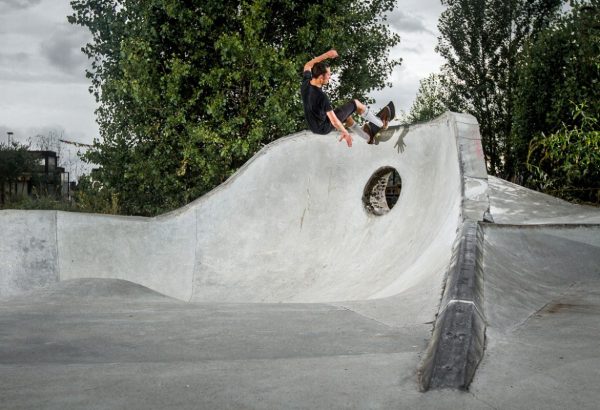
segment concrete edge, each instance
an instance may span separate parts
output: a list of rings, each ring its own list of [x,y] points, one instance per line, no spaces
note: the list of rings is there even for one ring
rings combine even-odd
[[[483,230],[478,221],[492,221],[490,213],[489,186],[478,123],[472,115],[452,113],[448,118],[453,120],[451,128],[456,139],[460,171],[462,200],[461,209],[461,221],[453,247],[451,260],[445,281],[440,306],[429,344],[417,371],[418,384],[421,391],[432,389],[448,388],[466,390],[474,376],[477,367],[484,354],[486,321],[483,309]]]
[[[461,227],[455,243],[451,265],[449,271],[442,301],[429,345],[418,370],[418,383],[421,391],[445,388],[465,390],[467,389],[484,354],[486,322],[483,307],[483,227],[477,221],[465,221]]]
[[[488,227],[492,226],[496,229],[510,229],[517,228],[527,230],[550,228],[572,229],[583,228],[595,228],[600,227],[600,224],[596,223],[549,223],[527,224],[514,224],[492,223],[482,223],[483,227]]]
[[[225,189],[243,174],[248,167],[254,162],[277,146],[308,135],[313,136],[318,136],[310,131],[305,129],[297,132],[277,139],[265,145],[259,150],[224,182],[187,204],[177,209],[147,219],[159,219],[171,217],[187,211],[194,206],[206,201],[212,196]],[[382,133],[393,135],[399,130],[407,129],[413,129],[428,126],[446,121],[451,121],[455,124],[458,122],[476,127],[478,136],[475,143],[481,145],[481,140],[479,134],[479,125],[476,119],[472,115],[448,111],[446,112],[431,120],[425,122],[405,125],[397,124],[391,125]],[[487,173],[485,176],[487,181]]]

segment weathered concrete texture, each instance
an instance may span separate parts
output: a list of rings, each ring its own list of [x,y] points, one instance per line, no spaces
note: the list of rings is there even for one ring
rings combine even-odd
[[[588,206],[575,205],[563,200],[531,190],[498,178],[489,176],[489,182],[490,210],[495,222],[502,224],[537,224],[560,223],[570,224],[585,223],[600,224],[600,208]]]
[[[127,282],[102,279],[80,279],[65,282],[0,304],[0,392],[3,409],[34,408],[61,409],[88,408],[119,408],[142,409],[183,408],[391,408],[405,395],[419,401],[414,372],[430,331],[428,324],[399,327],[388,326],[347,309],[326,304],[209,304],[185,303],[159,295]]]
[[[489,208],[489,204],[487,178],[487,173],[485,165],[485,161],[479,129],[479,125],[472,116],[461,114],[457,119],[455,123],[455,131],[458,144],[458,149],[460,168],[460,172],[462,179],[462,195],[463,197],[461,214],[463,219],[467,220],[480,221],[483,215]]]
[[[0,242],[0,298],[18,294],[49,285],[58,281],[59,277],[56,231],[56,211],[39,211],[35,212],[19,211],[3,212],[1,225],[2,238]]]
[[[489,213],[488,181],[479,128],[475,119],[469,116],[459,115],[453,126],[458,144],[457,148],[462,182],[461,224],[453,246],[452,258],[447,273],[443,295],[430,343],[420,367],[418,376],[420,388],[425,391],[431,388],[448,388],[467,389],[483,355],[485,336],[485,318],[483,312],[483,275],[480,267],[481,253],[477,222],[483,220]]]
[[[419,383],[422,390],[441,388],[450,388],[467,389],[483,356],[485,337],[485,319],[483,305],[483,277],[482,260],[483,232],[476,221],[464,221],[454,246],[453,254],[438,316],[436,321],[432,338],[419,370]]]
[[[596,409],[600,400],[600,391],[597,386],[600,375],[600,254],[600,226],[557,225],[537,226],[504,226],[486,225],[484,254],[485,286],[485,310],[488,321],[486,354],[471,386],[471,391],[481,399],[499,408]]]
[[[169,296],[188,301],[192,294],[192,281],[195,257],[196,221],[192,212],[175,215],[169,218],[141,218],[59,212],[57,230],[60,279],[65,280],[86,277],[125,279],[140,284]]]

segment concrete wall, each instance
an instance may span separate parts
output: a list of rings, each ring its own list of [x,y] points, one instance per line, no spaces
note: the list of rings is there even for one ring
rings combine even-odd
[[[417,286],[439,288],[450,259],[453,242],[465,208],[465,198],[482,196],[482,189],[465,188],[464,169],[477,169],[478,156],[459,156],[459,150],[477,152],[478,130],[473,117],[449,113],[433,121],[408,128],[392,127],[382,135],[380,145],[368,145],[357,137],[352,148],[338,142],[335,134],[320,136],[303,132],[276,141],[262,150],[222,186],[183,208],[156,218],[126,217],[39,211],[0,211],[0,227],[11,234],[12,242],[3,241],[0,248],[2,284],[9,283],[1,295],[24,291],[51,281],[83,277],[115,278],[129,280],[176,298],[195,301],[272,302],[286,301],[309,302],[380,298],[394,295]],[[401,196],[394,208],[383,216],[371,215],[362,204],[364,186],[378,169],[388,166],[397,169],[402,179]],[[25,244],[39,237],[44,241],[35,259],[24,256]],[[34,228],[41,219],[46,224],[44,229]]]
[[[59,277],[58,259],[56,243],[56,211],[0,211],[0,297],[13,296],[29,290],[37,289],[58,281]]]

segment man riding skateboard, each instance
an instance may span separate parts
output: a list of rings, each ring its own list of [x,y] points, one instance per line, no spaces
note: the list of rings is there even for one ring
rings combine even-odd
[[[341,133],[339,141],[345,140],[349,148],[352,146],[352,138],[344,124],[359,134],[363,134],[371,145],[374,141],[375,134],[359,130],[351,115],[355,112],[370,123],[381,129],[387,128],[391,113],[389,109],[382,111],[381,118],[372,113],[369,108],[356,99],[352,100],[337,108],[333,109],[327,96],[322,90],[322,86],[328,84],[331,76],[330,69],[324,60],[338,57],[337,51],[333,49],[305,63],[301,91],[306,120],[312,132],[324,135],[336,129]]]

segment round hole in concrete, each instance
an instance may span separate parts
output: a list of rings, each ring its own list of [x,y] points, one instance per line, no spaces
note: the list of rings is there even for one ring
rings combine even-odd
[[[402,182],[399,173],[392,167],[382,167],[374,173],[366,184],[363,194],[363,203],[368,213],[380,216],[385,214],[391,210],[397,202],[400,195]]]

